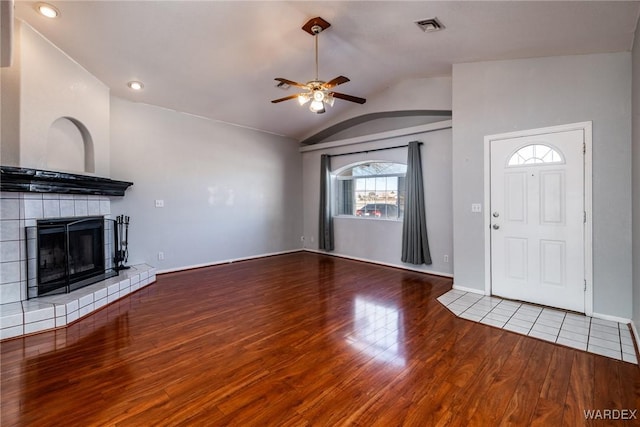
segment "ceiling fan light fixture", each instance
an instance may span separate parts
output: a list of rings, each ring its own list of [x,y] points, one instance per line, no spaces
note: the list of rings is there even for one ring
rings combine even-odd
[[[322,101],[314,100],[311,103],[309,108],[310,110],[311,111],[315,113],[320,113],[324,112],[324,104]]]
[[[325,97],[324,102],[330,106],[333,107],[335,100],[335,99],[331,94],[327,94]]]
[[[325,97],[325,94],[320,90],[314,90],[313,95],[314,102],[315,101],[323,101]]]
[[[300,93],[297,98],[299,103],[301,106],[305,104],[310,101],[310,97],[309,94],[305,93]]]

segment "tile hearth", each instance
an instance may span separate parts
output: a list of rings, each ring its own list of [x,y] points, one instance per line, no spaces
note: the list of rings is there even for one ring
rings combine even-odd
[[[437,300],[458,317],[540,339],[631,363],[638,364],[632,336],[627,324],[595,318],[561,310],[489,296],[466,292],[454,289],[440,296]]]
[[[128,269],[121,271],[119,275],[75,291],[71,293],[34,298],[29,300],[0,304],[0,339],[11,338],[65,326],[115,301],[156,281],[156,269],[146,264],[132,266]]]

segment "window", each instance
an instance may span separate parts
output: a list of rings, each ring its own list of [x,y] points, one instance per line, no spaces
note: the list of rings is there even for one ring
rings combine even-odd
[[[337,183],[337,215],[349,215],[358,217],[396,219],[401,218],[404,210],[404,198],[405,194],[404,183],[407,166],[399,163],[383,162],[370,162],[349,166],[336,175]]]
[[[523,147],[517,150],[510,158],[508,162],[508,166],[518,166],[536,164],[563,163],[564,161],[560,153],[559,153],[553,148],[546,145],[538,144],[531,144]]]

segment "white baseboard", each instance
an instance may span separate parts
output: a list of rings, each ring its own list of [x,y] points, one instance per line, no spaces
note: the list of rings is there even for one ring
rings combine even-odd
[[[285,254],[299,252],[303,249],[294,249],[290,250],[270,253],[261,254],[245,257],[222,260],[205,263],[191,265],[167,269],[160,270],[159,268],[155,274],[162,274],[176,272],[193,269],[213,266],[217,265],[228,264],[236,262],[249,260],[256,259]]]
[[[417,272],[449,278],[453,278],[452,274],[416,268],[413,268],[410,266],[402,264],[395,264],[376,261],[364,258],[356,257],[351,256],[337,253],[307,248],[304,248],[303,251],[311,252],[326,255],[338,257],[358,261],[365,262],[373,264]]]
[[[612,321],[620,323],[627,324],[632,323],[631,319],[627,318],[597,313],[594,312],[591,316],[592,317],[604,320]]]
[[[454,289],[462,291],[476,294],[485,295],[485,294],[484,290],[479,289],[475,288],[471,288],[458,285],[454,283],[452,287]]]

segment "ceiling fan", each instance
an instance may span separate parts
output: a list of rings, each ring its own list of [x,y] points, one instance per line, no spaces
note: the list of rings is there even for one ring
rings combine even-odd
[[[332,24],[330,24],[319,16],[308,21],[302,28],[303,30],[315,37],[315,79],[303,84],[283,78],[274,78],[279,82],[277,87],[290,86],[298,87],[305,90],[305,92],[291,95],[271,101],[273,103],[277,103],[288,100],[297,98],[302,106],[311,100],[310,111],[320,114],[325,112],[325,104],[333,106],[335,98],[357,103],[364,104],[367,99],[332,91],[333,88],[350,80],[344,76],[339,76],[327,82],[318,79],[318,35]]]

